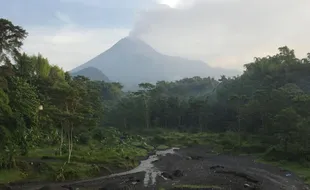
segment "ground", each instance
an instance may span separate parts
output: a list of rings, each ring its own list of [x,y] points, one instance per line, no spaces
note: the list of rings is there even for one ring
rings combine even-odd
[[[153,164],[162,172],[164,172],[165,180],[162,176],[157,176],[156,181],[156,185],[147,187],[143,186],[144,172],[111,178],[106,179],[100,178],[90,180],[74,182],[68,182],[60,184],[36,184],[38,185],[28,184],[18,185],[11,188],[17,190],[21,189],[25,190],[38,189],[45,186],[45,189],[77,189],[81,190],[116,189],[184,189],[211,189],[234,190],[250,189],[271,190],[309,190],[309,187],[304,184],[297,176],[290,172],[274,166],[257,162],[252,156],[236,156],[221,154],[215,154],[208,146],[191,146],[193,147],[182,148],[176,151],[176,154],[168,154],[160,159]]]

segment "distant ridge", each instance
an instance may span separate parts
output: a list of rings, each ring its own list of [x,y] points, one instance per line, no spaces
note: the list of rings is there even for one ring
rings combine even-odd
[[[78,76],[78,75],[87,77],[88,78],[91,80],[97,81],[101,81],[110,82],[109,78],[105,75],[104,75],[102,71],[94,67],[88,67],[86,68],[85,68],[76,72],[72,72],[71,75],[74,76]]]

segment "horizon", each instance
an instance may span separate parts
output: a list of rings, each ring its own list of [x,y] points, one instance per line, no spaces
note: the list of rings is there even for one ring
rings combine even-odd
[[[310,21],[310,15],[305,8],[310,6],[310,1],[302,0],[297,3],[287,0],[276,0],[271,3],[266,0],[249,2],[245,0],[224,0],[220,1],[204,0],[175,0],[133,0],[126,2],[119,0],[108,1],[92,0],[71,0],[43,1],[39,3],[34,0],[23,2],[5,1],[1,10],[1,16],[26,29],[29,34],[24,43],[23,49],[26,53],[33,54],[40,53],[49,59],[51,64],[57,65],[69,71],[85,63],[108,49],[124,37],[134,36],[140,39],[162,54],[180,57],[192,60],[200,60],[212,67],[218,67],[243,71],[243,65],[253,61],[253,57],[261,57],[276,53],[279,47],[286,46],[295,50],[297,57],[305,56],[310,48],[310,37],[306,34],[310,32],[310,28],[302,24]],[[268,8],[264,7],[268,2]],[[28,8],[23,8],[25,4]]]

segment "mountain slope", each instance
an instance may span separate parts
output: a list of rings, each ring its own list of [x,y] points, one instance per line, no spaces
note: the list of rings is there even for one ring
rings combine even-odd
[[[77,76],[79,75],[84,76],[90,79],[90,80],[99,81],[103,81],[108,82],[110,81],[108,77],[105,75],[104,75],[102,71],[94,67],[89,67],[85,68],[76,72],[72,72],[71,75],[73,76]]]
[[[107,76],[110,80],[120,82],[126,86],[136,85],[142,82],[155,82],[159,80],[166,80],[168,81],[180,79],[186,77],[200,76],[205,77],[209,76],[218,78],[221,75],[232,76],[240,73],[237,71],[218,68],[213,68],[201,61],[195,61],[182,58],[164,55],[158,52],[144,42],[138,39],[130,37],[122,39],[109,49],[82,65],[72,70],[73,73],[88,67],[94,67],[104,71]]]

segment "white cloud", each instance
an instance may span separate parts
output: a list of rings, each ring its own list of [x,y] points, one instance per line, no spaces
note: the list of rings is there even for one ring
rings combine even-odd
[[[60,66],[65,70],[70,70],[88,61],[109,48],[119,40],[124,37],[128,36],[130,29],[124,28],[87,28],[76,25],[69,17],[69,16],[60,12],[56,12],[55,17],[65,25],[61,27],[41,26],[25,27],[29,35],[25,41],[23,49],[26,53],[33,54],[41,53],[43,56],[48,58],[51,64]]]
[[[89,29],[78,27],[61,28],[47,27],[34,27],[30,28],[26,28],[29,33],[29,35],[24,44],[24,51],[30,54],[36,54],[39,52],[44,56],[48,58],[51,64],[59,65],[66,70],[70,70],[81,64],[82,64],[101,53],[109,48],[120,39],[128,35],[130,29],[125,29],[99,28]]]
[[[158,0],[158,3],[161,4],[167,5],[172,8],[175,8],[179,5],[180,1],[181,0]]]
[[[183,4],[183,8],[175,9],[160,8],[149,11],[142,12],[131,34],[140,37],[153,46],[161,52],[171,55],[175,55],[202,60],[214,66],[220,66],[230,68],[237,68],[241,69],[243,64],[250,62],[255,57],[263,56],[276,53],[278,47],[286,45],[295,50],[298,56],[305,56],[310,50],[310,24],[310,13],[308,9],[310,2],[309,0],[300,0],[296,1],[288,0],[195,0],[180,0],[179,4]]]
[[[73,25],[74,25],[74,23],[69,16],[58,11],[55,13],[55,17],[62,22],[64,23],[62,24]]]
[[[105,4],[101,1],[103,0],[60,0],[61,2],[68,3],[81,3],[88,6],[95,6],[97,7],[103,5],[101,4]]]

